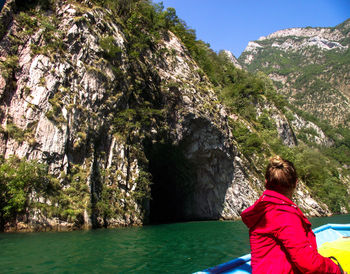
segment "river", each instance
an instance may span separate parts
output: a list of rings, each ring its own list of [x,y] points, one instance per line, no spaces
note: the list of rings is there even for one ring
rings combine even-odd
[[[250,252],[249,247],[248,230],[241,221],[209,221],[207,222],[190,222],[115,229],[104,229],[88,231],[59,232],[21,233],[6,233],[0,234],[0,273],[165,273],[189,273],[222,263]],[[350,214],[329,217],[315,218],[310,219],[314,228],[327,223],[350,223]]]

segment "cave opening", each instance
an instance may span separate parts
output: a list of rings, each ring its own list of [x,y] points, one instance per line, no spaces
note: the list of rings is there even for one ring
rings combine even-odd
[[[146,155],[149,161],[149,171],[152,175],[151,196],[149,207],[149,220],[150,224],[179,222],[191,220],[191,211],[194,187],[196,179],[195,165],[186,158],[181,147],[170,143],[151,143],[147,145],[146,151]]]

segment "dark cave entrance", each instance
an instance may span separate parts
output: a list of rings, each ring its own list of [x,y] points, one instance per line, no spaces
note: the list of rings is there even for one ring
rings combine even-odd
[[[151,196],[149,211],[149,221],[151,224],[187,221],[191,219],[192,204],[194,187],[196,177],[195,166],[184,155],[183,151],[180,146],[170,144],[170,143],[151,143],[146,146],[146,155],[149,161],[149,170],[152,175]]]

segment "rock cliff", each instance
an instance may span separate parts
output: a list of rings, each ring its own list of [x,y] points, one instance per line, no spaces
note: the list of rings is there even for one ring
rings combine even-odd
[[[226,56],[232,64],[236,67],[240,69],[242,69],[242,67],[235,56],[234,57],[233,53],[227,50],[224,50],[219,53],[220,55],[220,53],[225,55],[226,55]]]
[[[58,186],[56,196],[44,196],[32,189],[29,196],[30,202],[22,213],[4,224],[3,230],[67,230],[79,228],[112,227],[126,225],[138,225],[149,222],[214,219],[233,219],[257,198],[263,189],[261,165],[257,166],[240,151],[240,146],[232,134],[234,130],[229,124],[233,114],[219,102],[214,87],[192,58],[181,40],[169,30],[163,32],[145,46],[136,43],[131,33],[136,25],[123,23],[110,9],[96,5],[89,1],[77,2],[53,1],[49,9],[31,8],[22,8],[19,1],[7,1],[1,15],[3,28],[0,44],[1,67],[0,84],[0,111],[1,131],[0,150],[5,159],[15,156],[29,160],[36,160],[49,166],[49,172]],[[331,213],[326,205],[312,198],[308,190],[301,184],[296,198],[310,215],[323,215]],[[296,145],[296,140],[292,129],[284,115],[270,103],[279,134],[284,143],[291,146]]]

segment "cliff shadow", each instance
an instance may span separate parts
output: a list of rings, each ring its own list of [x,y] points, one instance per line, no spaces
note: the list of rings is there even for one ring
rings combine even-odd
[[[188,120],[187,129],[184,133],[181,144],[186,154],[187,159],[196,165],[196,181],[194,185],[193,190],[191,205],[187,213],[193,220],[215,220],[227,218],[225,211],[227,206],[232,206],[227,204],[227,194],[228,188],[233,184],[236,169],[234,165],[234,150],[228,136],[221,131],[213,122],[205,118],[201,117]]]
[[[163,223],[185,221],[189,219],[186,213],[189,205],[192,199],[192,195],[194,190],[194,185],[196,181],[196,167],[191,161],[186,158],[181,147],[170,143],[156,143],[148,142],[145,148],[146,155],[149,161],[149,171],[152,175],[151,198],[149,205],[149,221],[152,223]]]
[[[202,118],[194,120],[191,120],[181,141],[176,145],[169,143],[153,143],[149,140],[145,147],[146,156],[149,161],[149,171],[152,175],[151,197],[149,211],[149,219],[151,223],[177,222],[181,221],[204,220],[216,220],[221,218],[225,218],[224,212],[226,195],[228,189],[232,184],[234,176],[234,164],[233,149],[227,144],[227,137],[211,123],[207,120]]]

